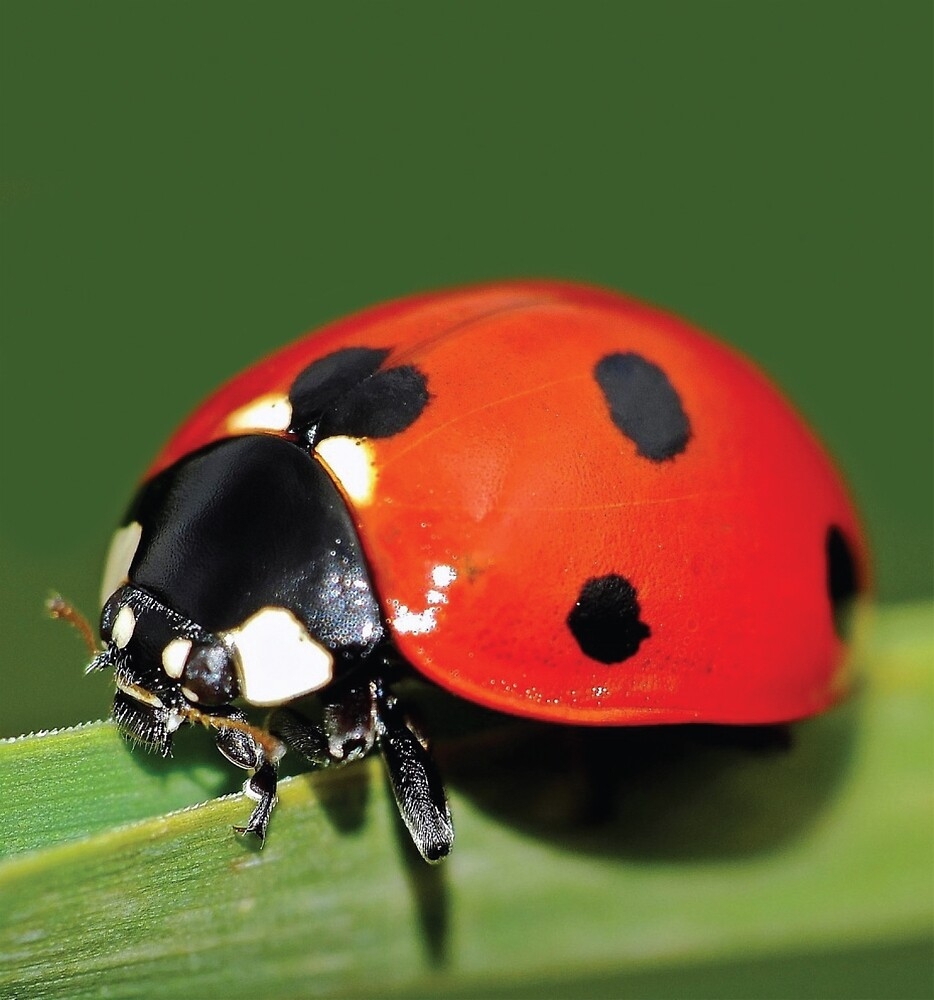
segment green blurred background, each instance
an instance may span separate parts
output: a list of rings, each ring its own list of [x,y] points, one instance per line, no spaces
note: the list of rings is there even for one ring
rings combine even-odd
[[[875,552],[877,592],[888,603],[932,595],[932,15],[930,2],[675,2],[438,4],[0,3],[0,436],[0,636],[0,736],[101,717],[109,709],[110,679],[81,676],[86,654],[70,630],[43,619],[41,602],[57,587],[94,617],[102,552],[137,479],[164,438],[207,391],[264,353],[325,321],[375,302],[422,289],[509,276],[554,276],[602,283],[677,311],[749,353],[780,382],[837,456],[863,509]],[[882,995],[911,980],[921,996],[930,980],[929,944],[911,943],[694,971],[695,994],[781,996],[793,981],[796,995],[846,996]],[[628,984],[636,995],[685,995],[684,971],[663,969]]]
[[[886,602],[928,596],[932,588],[931,4],[696,2],[248,5],[244,4],[5,3],[0,7],[2,270],[2,475],[0,479],[0,606],[5,653],[0,678],[0,736],[106,715],[108,679],[81,677],[85,655],[75,635],[41,617],[46,591],[56,587],[94,616],[101,552],[137,478],[165,436],[206,391],[260,355],[335,316],[415,290],[505,276],[557,276],[603,283],[675,310],[748,352],[778,380],[822,435],[850,479],[873,539],[879,594]]]

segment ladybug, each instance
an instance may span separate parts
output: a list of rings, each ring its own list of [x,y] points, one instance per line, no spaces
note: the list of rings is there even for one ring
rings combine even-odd
[[[167,756],[178,727],[197,722],[213,729],[218,750],[251,775],[244,788],[256,803],[244,831],[264,838],[275,801],[278,760],[289,747],[318,767],[346,764],[380,748],[403,821],[425,860],[448,855],[455,837],[444,787],[424,741],[394,692],[398,681],[412,672],[471,702],[509,714],[558,723],[615,726],[673,723],[773,724],[824,711],[845,693],[849,609],[865,583],[866,550],[856,515],[838,474],[810,432],[772,385],[742,357],[679,319],[606,290],[529,280],[422,295],[376,307],[326,327],[264,360],[213,394],[169,440],[148,471],[112,542],[102,586],[101,651],[89,667],[115,670],[114,719],[124,734]],[[251,724],[243,706],[272,709],[264,728]],[[290,704],[313,693],[318,701],[312,720]]]

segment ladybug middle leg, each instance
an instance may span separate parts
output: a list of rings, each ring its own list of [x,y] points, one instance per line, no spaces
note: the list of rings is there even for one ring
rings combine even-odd
[[[322,720],[318,725],[290,708],[277,709],[271,716],[268,725],[270,731],[317,768],[340,766],[366,756],[377,744],[383,757],[399,812],[417,849],[426,861],[434,863],[446,856],[453,846],[454,834],[446,793],[438,771],[423,741],[395,696],[389,693],[381,680],[370,680],[352,685],[336,686],[322,696]]]
[[[402,708],[397,698],[378,685],[376,690],[377,722],[380,749],[385,763],[400,814],[420,854],[428,863],[436,863],[443,859],[453,847],[454,831],[449,805],[441,777],[424,741]]]

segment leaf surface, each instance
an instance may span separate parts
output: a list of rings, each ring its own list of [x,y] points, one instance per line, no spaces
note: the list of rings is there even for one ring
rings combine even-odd
[[[755,986],[755,959],[771,983],[783,957],[881,949],[881,955],[909,954],[921,978],[932,917],[934,638],[929,604],[881,609],[856,697],[831,713],[796,725],[791,750],[770,747],[749,732],[686,726],[624,731],[574,729],[497,721],[436,698],[431,719],[451,710],[435,749],[449,781],[458,837],[453,856],[437,868],[423,865],[405,840],[378,759],[337,771],[286,777],[264,850],[232,833],[251,807],[240,794],[209,798],[237,788],[242,778],[220,759],[203,733],[190,733],[170,762],[127,750],[109,722],[0,743],[0,792],[8,825],[0,863],[0,994],[25,997],[372,996],[530,996],[557,990],[564,996],[669,995],[678,970],[752,966],[749,994],[779,995]]]

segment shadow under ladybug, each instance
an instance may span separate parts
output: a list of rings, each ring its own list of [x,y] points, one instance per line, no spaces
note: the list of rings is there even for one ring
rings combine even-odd
[[[538,839],[549,840],[577,853],[632,859],[683,861],[738,857],[770,852],[804,834],[833,800],[846,777],[853,758],[861,708],[858,694],[828,714],[787,725],[761,726],[680,725],[619,728],[556,726],[521,720],[497,720],[473,706],[451,706],[454,735],[442,725],[434,752],[451,788],[497,820]],[[432,717],[445,719],[444,711],[433,704]],[[428,693],[424,700],[436,703],[438,694]]]

